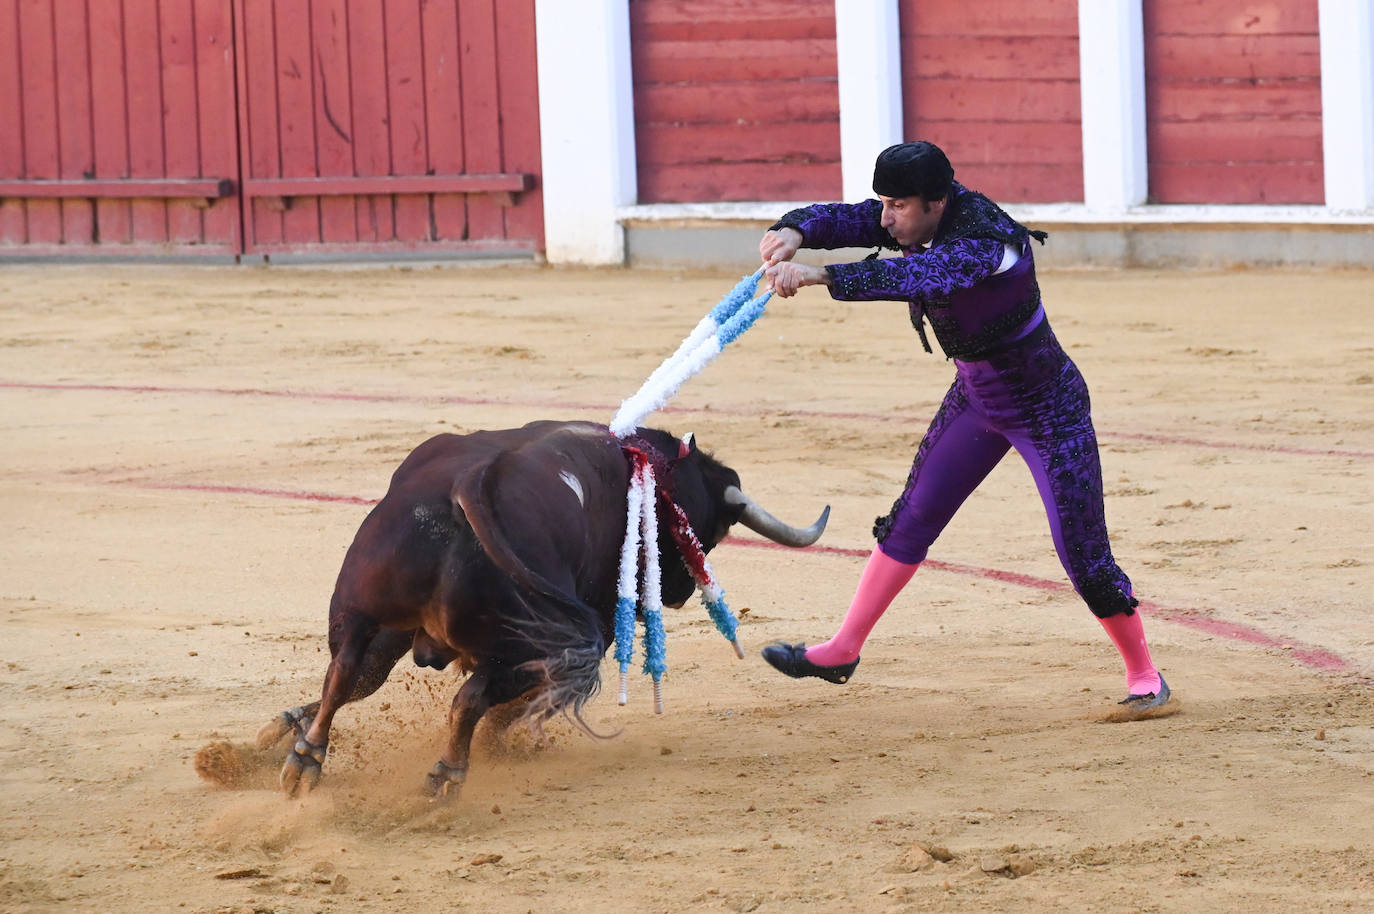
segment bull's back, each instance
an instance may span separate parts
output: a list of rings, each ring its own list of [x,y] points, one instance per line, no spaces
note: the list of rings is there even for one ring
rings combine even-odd
[[[336,587],[336,602],[374,616],[383,626],[419,626],[427,612],[467,613],[464,602],[496,600],[505,577],[497,567],[520,563],[580,597],[603,596],[614,574],[617,530],[623,535],[626,471],[619,449],[604,427],[584,422],[538,421],[520,428],[434,436],[415,448],[394,471],[388,491],[363,522],[345,558]],[[465,514],[458,493],[467,491],[493,517],[498,532],[484,542]],[[495,563],[489,553],[493,548],[504,550]]]

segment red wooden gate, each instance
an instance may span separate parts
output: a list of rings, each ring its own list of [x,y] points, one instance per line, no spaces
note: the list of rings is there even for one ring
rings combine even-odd
[[[533,0],[144,0],[122,3],[79,0],[0,0],[0,246],[0,255],[72,253],[318,253],[376,251],[536,250],[542,247],[542,200],[537,185],[539,154]]]
[[[92,251],[237,253],[240,249],[239,211],[231,198],[238,169],[235,150],[232,24],[226,0],[164,0],[126,4],[69,0],[0,0],[0,239],[0,253],[47,254]]]
[[[539,163],[533,0],[235,0],[238,20],[240,135],[245,205],[245,250],[250,252],[361,251],[459,249],[534,249],[542,246],[542,198],[534,183]]]

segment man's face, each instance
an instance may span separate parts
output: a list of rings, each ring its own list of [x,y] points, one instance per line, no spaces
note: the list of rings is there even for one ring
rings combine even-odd
[[[881,224],[902,247],[911,248],[928,242],[933,238],[944,211],[946,199],[942,198],[932,202],[917,196],[895,198],[879,196],[883,206],[881,218]]]

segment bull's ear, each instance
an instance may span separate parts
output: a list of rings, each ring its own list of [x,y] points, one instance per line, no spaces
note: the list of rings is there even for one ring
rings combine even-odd
[[[678,459],[684,458],[697,449],[695,442],[693,433],[689,432],[681,438]]]

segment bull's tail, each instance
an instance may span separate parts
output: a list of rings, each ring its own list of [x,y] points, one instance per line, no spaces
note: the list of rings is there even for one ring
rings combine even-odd
[[[583,708],[600,690],[600,664],[608,646],[602,631],[601,613],[577,596],[559,587],[526,563],[513,550],[493,512],[487,477],[492,464],[486,466],[452,495],[486,555],[515,585],[517,599],[505,621],[509,633],[537,658],[522,665],[522,669],[539,673],[544,682],[521,716],[534,726],[556,714],[565,713],[581,730],[598,737],[580,716]]]
[[[560,713],[585,733],[596,738],[608,738],[616,734],[601,734],[592,729],[582,716],[583,707],[601,690],[600,667],[604,649],[589,646],[566,648],[525,664],[521,668],[539,674],[546,684],[534,694],[519,718],[536,732],[540,731],[544,721]]]

